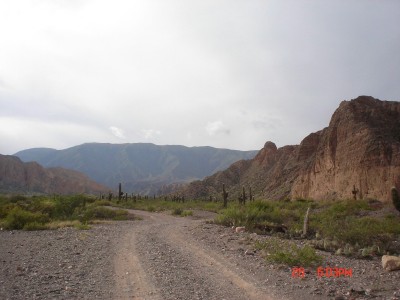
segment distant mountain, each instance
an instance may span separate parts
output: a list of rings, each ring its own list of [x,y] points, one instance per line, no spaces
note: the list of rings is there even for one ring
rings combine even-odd
[[[242,151],[204,147],[190,147],[171,145],[160,146],[148,143],[119,144],[97,143],[88,143],[63,150],[58,150],[46,148],[36,148],[21,151],[15,154],[25,162],[35,161],[46,167],[61,167],[80,171],[96,181],[115,189],[121,181],[124,192],[150,194],[158,193],[161,187],[173,183],[178,183],[201,179],[218,171],[225,169],[235,161],[253,158],[258,151]]]
[[[65,194],[79,194],[83,193],[92,194],[105,193],[109,189],[91,180],[85,175],[79,172],[60,168],[44,168],[35,162],[24,163],[17,156],[4,155],[0,155],[0,192],[7,193],[24,193]]]
[[[228,189],[231,200],[236,200],[244,185],[248,195],[250,186],[253,192],[258,198],[271,199],[296,198],[330,199],[361,198],[370,198],[385,201],[390,201],[392,185],[400,189],[400,102],[390,101],[383,101],[367,96],[361,96],[350,101],[343,101],[333,115],[328,127],[309,135],[298,145],[292,145],[279,148],[272,142],[267,142],[254,159],[245,161],[238,161],[225,170],[208,177],[201,181],[195,181],[182,188],[177,190],[190,198],[207,198],[211,196],[221,198],[222,184]]]

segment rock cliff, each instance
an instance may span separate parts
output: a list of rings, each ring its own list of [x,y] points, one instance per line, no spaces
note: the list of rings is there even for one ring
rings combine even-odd
[[[90,193],[108,192],[107,188],[91,180],[85,175],[79,172],[74,171],[61,168],[44,168],[36,162],[23,163],[18,157],[6,155],[0,155],[0,191],[8,193],[22,193],[69,194]]]
[[[400,103],[392,101],[381,101],[372,97],[362,96],[349,101],[343,101],[333,115],[327,128],[309,135],[298,145],[278,148],[271,142],[267,142],[254,159],[235,163],[226,170],[217,173],[201,181],[194,181],[180,191],[189,197],[220,197],[222,182],[230,189],[230,200],[235,200],[239,194],[242,186],[251,187],[254,194],[259,198],[275,199],[290,198],[311,198],[316,199],[371,198],[386,201],[390,201],[390,190],[392,186],[400,187]]]

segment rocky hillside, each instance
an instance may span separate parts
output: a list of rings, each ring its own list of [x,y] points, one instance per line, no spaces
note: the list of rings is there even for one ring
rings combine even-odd
[[[116,189],[120,181],[124,191],[151,195],[158,192],[161,187],[173,183],[186,182],[201,179],[227,167],[238,160],[253,158],[258,151],[239,151],[206,147],[188,147],[172,145],[161,146],[148,143],[120,144],[89,143],[62,150],[43,148],[28,149],[14,154],[26,162],[35,161],[46,167],[62,167],[75,170],[85,174],[95,181]]]
[[[350,101],[343,101],[333,115],[327,128],[309,135],[299,145],[282,147],[278,149],[274,143],[268,141],[253,160],[236,162],[224,171],[219,172],[201,181],[195,181],[181,190],[187,197],[220,197],[222,182],[228,187],[232,199],[236,199],[242,187],[251,188],[254,194],[260,198],[276,199],[289,198],[336,199],[345,198],[371,198],[389,202],[390,196],[390,190],[392,186],[400,187],[400,103],[392,101],[383,101],[367,96],[361,96]]]
[[[0,155],[0,192],[5,193],[25,193],[66,194],[76,194],[81,193],[96,194],[100,192],[107,192],[108,188],[94,182],[83,174],[78,172],[61,168],[44,168],[36,162],[23,163],[18,157],[6,155]]]

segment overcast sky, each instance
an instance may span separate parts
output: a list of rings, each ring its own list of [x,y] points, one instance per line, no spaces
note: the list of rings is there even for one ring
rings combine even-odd
[[[88,142],[177,144],[189,146],[210,146],[243,150],[260,149],[268,139],[279,147],[289,144],[299,144],[304,137],[327,126],[331,116],[342,100],[349,100],[361,95],[369,95],[384,100],[400,101],[400,1],[396,0],[336,0],[294,1],[278,0],[137,0],[0,0],[0,154],[11,154],[27,148],[46,147],[61,149]]]

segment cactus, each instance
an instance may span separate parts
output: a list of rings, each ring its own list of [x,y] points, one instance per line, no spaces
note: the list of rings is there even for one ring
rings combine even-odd
[[[249,189],[249,200],[251,203],[254,199],[254,195],[253,197],[251,186]]]
[[[121,199],[121,198],[124,194],[122,191],[121,183],[119,183],[119,187],[118,200],[119,202]]]
[[[391,192],[392,198],[392,202],[395,208],[400,212],[400,199],[398,191],[396,187],[392,187]]]
[[[310,207],[308,207],[307,211],[304,218],[303,229],[303,236],[307,236],[309,224],[309,217]]]
[[[243,185],[242,190],[242,201],[243,205],[245,205],[247,197],[246,195],[245,188]]]
[[[357,190],[354,184],[353,186],[353,191],[352,189],[353,199],[356,200],[357,200],[357,198],[358,188]]]
[[[226,208],[227,206],[228,192],[226,192],[224,183],[222,186],[222,191],[223,189],[222,193],[223,199],[223,207]]]

